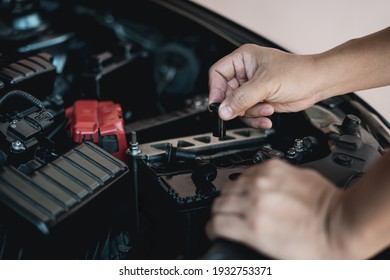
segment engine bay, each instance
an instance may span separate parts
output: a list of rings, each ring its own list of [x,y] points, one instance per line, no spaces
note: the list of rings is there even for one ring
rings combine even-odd
[[[209,218],[212,201],[227,182],[235,180],[247,168],[273,158],[279,158],[298,166],[315,169],[342,189],[348,188],[389,147],[390,137],[383,127],[390,126],[375,110],[353,93],[325,100],[302,112],[273,114],[273,128],[263,131],[246,127],[238,118],[222,124],[215,113],[210,112],[208,104],[208,68],[217,60],[251,38],[257,43],[270,47],[278,47],[265,39],[234,26],[224,33],[228,24],[216,15],[204,11],[195,5],[178,1],[133,1],[129,10],[119,1],[33,1],[25,0],[0,3],[0,234],[0,259],[192,259],[221,257],[221,251],[205,236],[204,227]],[[388,258],[386,251],[377,258]],[[233,253],[228,258],[242,257]]]

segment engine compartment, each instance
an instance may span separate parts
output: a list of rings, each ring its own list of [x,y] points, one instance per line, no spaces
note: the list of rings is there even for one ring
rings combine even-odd
[[[353,93],[325,100],[302,112],[273,115],[273,129],[262,131],[247,128],[238,119],[226,123],[226,136],[217,138],[211,132],[217,119],[208,109],[208,68],[217,60],[251,38],[257,43],[272,47],[278,47],[270,42],[189,3],[184,4],[179,1],[133,1],[131,10],[125,9],[120,1],[25,1],[4,2],[0,6],[0,144],[0,259],[196,259],[205,257],[217,247],[204,234],[204,226],[209,217],[211,203],[226,182],[236,179],[244,169],[272,158],[280,158],[296,165],[315,169],[341,188],[348,188],[389,145],[390,137],[382,128],[388,124],[367,104]],[[222,27],[233,26],[225,34]]]

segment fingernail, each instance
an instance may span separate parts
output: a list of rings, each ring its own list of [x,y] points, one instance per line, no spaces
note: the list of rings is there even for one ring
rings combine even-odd
[[[270,129],[272,126],[272,121],[267,118],[263,118],[265,119],[261,119],[259,124],[261,129]]]
[[[224,119],[229,119],[233,116],[233,112],[232,108],[226,105],[222,104],[219,109],[219,113],[221,118]]]

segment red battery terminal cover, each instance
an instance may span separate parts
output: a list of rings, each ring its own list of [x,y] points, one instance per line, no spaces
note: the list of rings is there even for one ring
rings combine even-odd
[[[68,120],[68,124],[70,135],[75,143],[90,141],[96,143],[122,161],[127,162],[126,151],[128,147],[124,126],[124,122],[122,116],[122,110],[120,105],[111,101],[83,100],[78,100],[71,106],[66,109],[65,113]]]

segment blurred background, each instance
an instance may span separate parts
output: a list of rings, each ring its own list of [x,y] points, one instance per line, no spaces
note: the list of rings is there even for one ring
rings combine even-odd
[[[290,1],[274,0],[198,0],[192,0],[238,23],[270,40],[291,52],[299,54],[306,54],[322,52],[353,38],[360,37],[390,26],[390,0],[372,0],[368,1],[358,0],[331,0],[323,1],[301,0]],[[390,86],[357,92],[359,96],[363,98],[389,121],[390,119]]]

